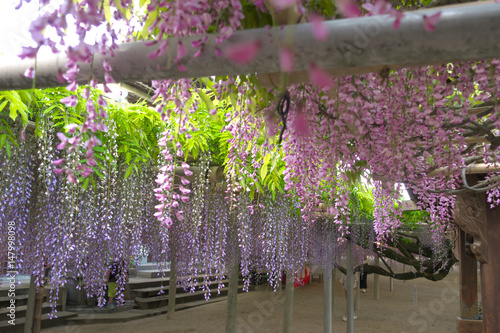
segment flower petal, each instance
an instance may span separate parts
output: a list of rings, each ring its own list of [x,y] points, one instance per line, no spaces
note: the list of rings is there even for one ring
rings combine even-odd
[[[313,13],[310,17],[310,21],[312,25],[312,29],[313,37],[318,41],[325,41],[328,37],[328,31],[326,27],[323,22],[323,17],[317,14]]]
[[[361,12],[357,4],[349,0],[336,0],[336,3],[338,7],[340,12],[346,17],[357,17],[361,16]]]
[[[76,106],[77,102],[78,101],[77,96],[73,95],[64,98],[59,101],[64,104],[68,107],[72,107]]]
[[[261,42],[257,40],[252,41],[243,42],[231,45],[225,48],[224,52],[225,56],[233,62],[237,64],[245,65],[250,63],[254,59],[258,53],[261,47]]]
[[[64,171],[63,169],[56,169],[58,168],[54,169],[54,172],[58,175],[62,174]]]
[[[57,159],[59,160],[54,160],[53,163],[54,165],[58,166],[62,164],[63,162],[64,164],[65,159]]]
[[[293,70],[294,64],[294,56],[293,51],[288,48],[284,47],[280,49],[279,57],[280,65],[280,66],[283,71],[290,72]]]
[[[35,72],[33,67],[28,68],[24,73],[24,76],[28,78],[33,79],[35,75]]]
[[[184,57],[187,53],[186,47],[185,47],[181,41],[179,41],[178,44],[177,51],[177,55],[176,59],[177,61]]]
[[[299,105],[292,124],[292,127],[297,135],[301,137],[306,137],[310,136],[311,133],[309,123],[309,119],[307,115],[305,113],[302,105]]]
[[[323,92],[328,90],[332,87],[333,83],[332,79],[324,70],[314,63],[311,63],[309,73],[311,81],[311,83],[318,86],[322,88]]]
[[[439,12],[430,16],[423,15],[423,21],[424,29],[427,31],[434,31],[436,27],[435,26],[439,21],[441,16],[441,12]]]

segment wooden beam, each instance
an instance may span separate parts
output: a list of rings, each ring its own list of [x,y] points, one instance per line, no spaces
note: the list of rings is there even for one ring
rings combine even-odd
[[[500,327],[500,318],[499,314],[500,304],[500,283],[497,282],[500,275],[500,209],[498,206],[492,209],[489,208],[489,203],[486,202],[486,196],[483,195],[486,205],[486,219],[485,232],[487,245],[486,249],[488,254],[488,261],[481,264],[481,290],[482,300],[483,322],[483,333],[496,333]]]
[[[476,164],[472,164],[466,167],[466,174],[482,174],[492,172],[496,172],[500,171],[500,165],[496,164],[486,163],[478,163]],[[452,174],[452,171],[450,171],[449,167],[443,167],[434,170],[428,173],[426,177],[435,177],[443,173],[446,175],[448,175]]]
[[[468,255],[466,248],[466,233],[460,229],[458,237],[459,265],[460,304],[460,319],[478,319],[478,298],[477,275],[477,260],[469,253]]]

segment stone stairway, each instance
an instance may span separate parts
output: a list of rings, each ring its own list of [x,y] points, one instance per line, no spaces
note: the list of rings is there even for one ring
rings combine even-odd
[[[169,278],[153,278],[131,277],[125,288],[125,304],[114,309],[100,308],[85,309],[77,310],[78,316],[67,321],[68,325],[77,325],[124,322],[167,313],[169,284]],[[193,293],[184,290],[183,287],[178,286],[176,290],[176,311],[180,311],[226,300],[228,280],[223,280],[225,287],[221,289],[220,296],[217,292],[217,283],[212,283],[209,285],[211,296],[209,300],[205,300],[205,292],[198,289]],[[239,280],[238,293],[243,292],[243,282]],[[199,276],[197,281],[203,281],[203,276]],[[255,286],[250,286],[249,291],[254,290]],[[160,290],[163,290],[163,294],[159,295]]]
[[[8,288],[4,285],[0,288],[0,332],[5,333],[12,333],[23,332],[25,320],[28,299],[29,283],[25,282],[16,286],[14,297],[10,297]],[[62,311],[62,305],[57,305],[57,318],[49,319],[48,315],[51,311],[50,305],[46,302],[47,298],[47,292],[50,288],[46,288],[46,293],[44,296],[44,302],[42,305],[42,318],[41,327],[46,328],[65,324],[67,319],[78,316],[77,314],[66,311]],[[13,325],[8,322],[12,319],[7,315],[11,312],[9,307],[13,298],[15,301],[15,320]]]
[[[132,294],[135,296],[134,299],[139,309],[150,309],[167,306],[169,294],[168,279],[165,279],[163,286],[154,286],[139,288],[135,288],[131,290]],[[195,292],[184,291],[183,287],[178,286],[176,290],[176,305],[187,304],[185,305],[202,300],[205,301],[205,291],[198,289],[202,286],[197,287]],[[207,286],[210,290],[210,300],[226,296],[228,292],[228,286],[229,280],[223,280],[222,282],[225,287],[217,291],[218,283],[216,282],[212,282]],[[243,292],[243,281],[240,279],[238,287],[238,293]],[[197,279],[199,284],[201,284],[203,280],[204,276],[198,276]],[[163,290],[163,294],[159,295],[161,290]],[[189,309],[189,306],[184,307]],[[252,290],[250,286],[249,291]]]
[[[167,313],[169,286],[169,271],[161,273],[152,267],[140,270],[130,277],[124,291],[125,303],[113,309],[109,309],[105,306],[101,308],[96,306],[88,307],[75,305],[68,307],[66,311],[62,311],[62,305],[57,305],[57,318],[49,319],[48,314],[52,310],[47,302],[47,296],[44,297],[42,321],[42,328],[64,325],[79,325],[103,323],[123,322]],[[205,301],[205,292],[199,288],[203,285],[204,275],[196,277],[198,285],[194,293],[187,291],[181,286],[176,287],[176,312],[191,308],[222,301],[227,299],[229,280],[223,280],[224,287],[217,291],[218,283],[212,281],[208,287],[210,291],[210,299]],[[0,291],[0,319],[7,319],[0,321],[0,333],[23,332],[29,289],[29,280],[16,287],[16,317],[15,326],[8,323],[8,317],[9,309],[7,309],[11,299],[8,295],[8,289],[5,289],[5,284]],[[243,292],[243,280],[238,281],[238,293]],[[249,291],[254,290],[254,286],[250,286]],[[156,277],[161,275],[165,277]]]

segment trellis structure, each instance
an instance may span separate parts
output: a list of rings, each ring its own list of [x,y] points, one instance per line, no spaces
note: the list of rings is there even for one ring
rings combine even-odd
[[[500,7],[492,2],[461,5],[408,12],[397,31],[393,29],[393,19],[385,15],[328,21],[324,22],[330,37],[324,42],[318,42],[313,36],[313,25],[309,23],[287,26],[283,28],[239,30],[220,45],[216,45],[214,36],[209,39],[201,56],[194,58],[196,51],[191,42],[200,38],[195,36],[169,39],[173,55],[177,52],[178,40],[186,46],[187,55],[179,61],[187,70],[181,71],[173,64],[168,52],[154,59],[147,57],[159,47],[149,46],[147,42],[135,42],[120,45],[113,58],[107,58],[113,69],[113,77],[116,82],[139,81],[145,82],[153,80],[201,77],[224,75],[240,75],[252,73],[271,74],[267,79],[270,84],[279,82],[279,51],[275,42],[283,39],[288,35],[294,35],[293,47],[296,58],[294,72],[288,83],[309,81],[307,73],[311,59],[335,76],[345,76],[380,71],[386,67],[392,69],[470,60],[490,59],[500,56],[500,27],[498,23]],[[33,81],[24,76],[26,69],[35,65],[31,60],[0,64],[0,90],[32,89]],[[64,70],[67,59],[63,56],[56,55],[37,59],[36,88],[44,88],[62,86],[58,79],[58,70]],[[222,57],[215,55],[215,47],[225,48],[248,41],[259,41],[262,47],[250,64],[235,64]],[[431,15],[442,11],[441,18],[435,31],[425,31],[422,25],[422,15]],[[96,54],[93,61],[92,73],[99,81],[104,82],[103,57]],[[80,63],[80,71],[76,79],[77,83],[88,84],[91,64]]]
[[[167,55],[152,60],[146,56],[155,49],[147,47],[141,42],[122,45],[114,58],[109,59],[113,69],[113,77],[117,82],[154,80],[158,79],[258,73],[272,85],[277,82],[279,69],[278,51],[273,41],[292,33],[295,37],[294,51],[297,57],[295,68],[299,72],[291,75],[289,82],[307,81],[307,76],[302,72],[308,68],[311,58],[335,76],[341,76],[373,72],[389,69],[458,61],[488,59],[500,56],[500,5],[490,3],[442,9],[442,17],[435,32],[426,32],[421,25],[422,15],[438,13],[438,8],[409,13],[398,30],[393,30],[391,20],[384,16],[377,16],[333,21],[325,23],[330,32],[328,42],[318,43],[312,36],[311,24],[302,24],[272,31],[261,29],[237,32],[220,47],[258,39],[263,48],[249,65],[238,65],[228,62],[225,58],[215,56],[214,44],[208,44],[200,58],[192,58],[196,50],[190,46],[193,37],[182,38],[183,44],[187,45],[187,56],[180,61],[187,70],[181,73],[176,66],[168,66],[169,60]],[[471,250],[481,263],[481,274],[484,325],[483,332],[492,333],[500,326],[500,318],[496,315],[500,302],[496,296],[500,295],[499,287],[494,278],[500,276],[500,259],[497,255],[500,242],[500,223],[497,209],[488,209],[483,194],[463,194],[457,205],[459,226],[475,238]],[[11,64],[3,64],[0,68],[0,90],[29,89],[33,84],[32,80],[25,78],[23,74],[34,62],[25,61]],[[67,59],[56,57],[37,60],[36,88],[60,86],[57,77],[58,70],[63,69]],[[461,282],[471,287],[462,293],[471,291],[468,299],[462,297],[470,313],[462,312],[462,317],[475,314],[470,310],[477,301],[477,293],[474,299],[474,280],[466,275],[464,267],[473,267],[475,262],[465,259],[465,234],[461,230]],[[104,59],[96,55],[92,69],[93,76],[101,80],[105,76],[101,65]],[[90,68],[88,64],[81,64],[81,70],[77,82],[88,82]],[[174,38],[170,44],[175,48],[178,40]],[[466,328],[459,320],[459,330]]]

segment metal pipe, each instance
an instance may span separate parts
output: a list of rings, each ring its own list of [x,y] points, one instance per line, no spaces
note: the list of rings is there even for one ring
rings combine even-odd
[[[294,288],[295,273],[293,269],[289,269],[286,273],[286,288],[285,293],[286,297],[285,299],[284,316],[283,333],[291,333],[292,331],[293,308]]]
[[[380,298],[380,275],[374,273],[374,298],[375,300],[379,300]],[[380,259],[378,255],[376,255],[376,259],[375,266],[380,266]]]
[[[116,82],[143,81],[226,75],[237,75],[255,73],[263,74],[280,72],[278,44],[291,29],[294,36],[295,71],[307,71],[313,61],[322,68],[338,71],[339,76],[379,71],[385,66],[407,67],[432,64],[500,57],[500,23],[500,6],[495,4],[445,8],[436,8],[407,13],[398,30],[393,29],[394,19],[385,15],[327,21],[323,23],[330,34],[325,42],[319,42],[313,37],[311,23],[268,29],[252,29],[235,32],[232,37],[218,46],[213,35],[209,37],[201,56],[194,58],[195,49],[190,42],[201,36],[170,38],[169,45],[172,49],[155,59],[151,59],[147,56],[156,50],[159,45],[148,47],[145,42],[135,42],[120,45],[113,58],[108,59],[113,69],[111,73]],[[25,61],[5,62],[0,66],[0,90],[30,89],[33,81],[23,76],[26,69],[34,65],[34,60]],[[63,70],[67,60],[62,54],[46,58],[40,58],[37,62],[36,87],[44,88],[66,85],[57,80],[58,70]],[[261,48],[257,56],[247,65],[236,64],[215,54],[216,47],[223,51],[227,46],[249,41],[259,41]],[[423,15],[431,15],[441,10],[442,14],[435,31],[429,32],[423,29]],[[187,69],[181,72],[169,55],[175,55],[179,40],[187,48],[187,55],[179,61]],[[104,72],[102,65],[105,57],[95,54],[92,74],[103,83]],[[89,80],[90,64],[80,64],[81,69],[76,82],[84,84]]]
[[[360,291],[360,288],[359,281],[358,283],[355,287],[356,293],[355,291],[354,302],[354,311],[356,314],[359,310]],[[357,280],[360,281],[361,279],[361,273],[359,272],[354,273],[357,274],[358,274],[359,279]],[[356,281],[356,279],[353,280]]]
[[[335,308],[335,281],[337,276],[335,267],[332,271],[332,282],[331,280],[332,288],[332,293],[331,291],[332,297],[331,296],[332,301],[331,303],[332,309],[332,316]]]
[[[32,275],[30,278],[30,283],[28,295],[27,305],[25,317],[25,323],[23,332],[26,333],[32,333],[35,314],[35,310],[36,296],[37,287],[35,282],[36,280],[35,276]]]
[[[172,256],[170,264],[169,286],[168,293],[168,297],[167,318],[169,319],[173,319],[174,317],[176,305],[176,297],[177,281],[176,260],[175,256]]]
[[[331,265],[333,258],[332,248],[331,241],[331,234],[328,234],[327,239],[327,250],[324,271],[324,276],[323,280],[324,288],[324,333],[332,333],[332,282],[332,272]]]
[[[347,318],[347,333],[354,333],[354,292],[353,283],[354,271],[352,253],[352,248],[351,250],[352,243],[348,240],[347,249],[346,279],[347,281],[347,312],[346,310]]]

